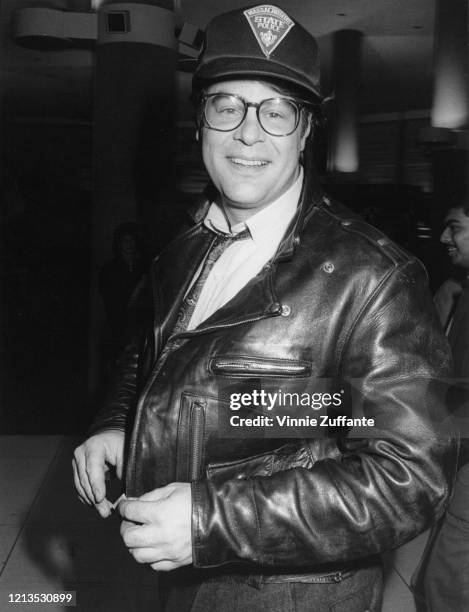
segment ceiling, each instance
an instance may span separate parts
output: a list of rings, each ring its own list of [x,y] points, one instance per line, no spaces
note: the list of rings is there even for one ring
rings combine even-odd
[[[360,30],[363,34],[360,108],[362,113],[427,109],[431,105],[433,29],[435,0],[277,0],[276,4],[300,22],[318,38],[322,61],[323,89],[327,93],[334,89],[331,75],[332,33],[345,28]],[[91,0],[2,0],[0,11],[0,51],[4,59],[0,68],[3,92],[6,96],[7,112],[22,116],[50,116],[81,120],[90,119],[92,106],[93,50],[73,49],[57,51],[43,51],[21,48],[12,40],[11,23],[13,10],[29,6],[53,6],[69,10],[90,11]],[[203,28],[211,17],[226,10],[249,4],[249,0],[175,0],[180,19]],[[180,76],[181,90],[186,90],[189,81],[188,76]]]

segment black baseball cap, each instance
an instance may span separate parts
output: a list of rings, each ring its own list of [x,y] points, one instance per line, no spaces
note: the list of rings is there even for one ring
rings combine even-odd
[[[256,77],[282,80],[300,87],[312,102],[319,103],[323,98],[320,91],[320,76],[318,47],[315,39],[309,32],[277,6],[268,4],[263,4],[235,10],[216,16],[207,26],[203,45],[193,77],[193,92],[197,91],[207,82],[234,77]]]

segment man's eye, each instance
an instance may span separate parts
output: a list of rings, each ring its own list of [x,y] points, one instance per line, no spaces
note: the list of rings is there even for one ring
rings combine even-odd
[[[264,115],[270,119],[283,119],[284,117],[285,116],[277,111],[269,111]]]
[[[243,110],[238,106],[228,102],[217,101],[214,105],[215,112],[220,115],[227,116],[237,116],[242,114]]]
[[[269,103],[261,107],[261,116],[270,121],[276,121],[289,120],[294,117],[295,111],[293,107],[285,103],[281,104]]]
[[[225,114],[235,114],[241,112],[236,107],[230,106],[223,106],[225,107],[221,107],[217,108],[217,112]]]

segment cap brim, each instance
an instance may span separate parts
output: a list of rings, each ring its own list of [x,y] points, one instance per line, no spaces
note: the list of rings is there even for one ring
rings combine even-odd
[[[266,78],[281,79],[296,85],[306,91],[313,96],[312,102],[319,103],[324,99],[318,88],[305,79],[303,75],[293,70],[268,60],[248,58],[219,58],[210,61],[199,68],[194,75],[194,80],[208,81],[236,76],[238,77],[243,76],[252,78],[257,76]]]

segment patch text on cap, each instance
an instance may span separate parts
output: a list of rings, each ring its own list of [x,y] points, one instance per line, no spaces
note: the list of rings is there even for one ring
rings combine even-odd
[[[287,35],[291,28],[295,25],[288,15],[279,8],[272,5],[261,5],[244,10],[244,14],[251,28],[262,51],[268,59],[270,55]]]

